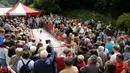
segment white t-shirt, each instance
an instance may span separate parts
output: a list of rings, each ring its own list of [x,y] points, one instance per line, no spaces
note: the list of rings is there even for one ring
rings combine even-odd
[[[109,51],[106,47],[104,52],[104,48],[103,51],[106,56],[109,52]],[[100,53],[98,49],[97,48],[97,52]]]
[[[22,61],[20,61],[22,60],[18,61],[17,67],[17,71],[20,71],[20,69],[23,65]],[[34,65],[34,61],[32,60],[31,60],[28,65],[31,70],[33,69]],[[27,62],[31,59],[22,59],[25,64],[27,64]]]
[[[96,29],[100,29],[101,28],[101,24],[100,23],[98,24],[97,25]]]
[[[85,33],[84,32],[84,29],[82,27],[79,32],[81,34]]]
[[[109,51],[106,47],[104,52],[106,55],[110,52]]]
[[[28,47],[30,47],[36,44],[32,42],[29,42],[28,45]]]
[[[112,55],[111,54],[110,61],[114,63],[116,60],[116,58],[117,54],[121,54],[120,53],[116,53]]]
[[[74,27],[73,28],[73,32],[76,32],[77,30],[76,26]]]

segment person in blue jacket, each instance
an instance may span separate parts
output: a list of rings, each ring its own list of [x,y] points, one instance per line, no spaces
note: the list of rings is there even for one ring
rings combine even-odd
[[[105,47],[106,48],[109,50],[109,54],[112,54],[113,51],[112,50],[114,44],[111,40],[111,37],[107,37]]]
[[[4,39],[4,34],[5,30],[1,28],[0,29],[0,47],[2,47]]]
[[[54,73],[54,67],[53,69],[54,65],[53,66],[54,62],[55,52],[53,48],[50,48],[50,52],[51,51],[49,58],[48,56],[48,52],[46,50],[42,50],[40,53],[40,55],[41,59],[37,60],[34,64],[34,68],[33,73]]]

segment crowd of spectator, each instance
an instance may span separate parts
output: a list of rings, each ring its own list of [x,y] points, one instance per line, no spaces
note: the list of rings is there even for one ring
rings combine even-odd
[[[2,17],[0,19],[0,26],[1,24],[0,33],[0,64],[1,68],[7,66],[9,70],[13,73],[130,73],[130,38],[129,34],[125,34],[111,28],[111,24],[109,21],[109,25],[106,25],[100,21],[97,22],[92,19],[93,20],[84,21],[80,19],[72,19],[59,16],[55,15],[46,16],[44,16],[46,15],[42,16],[32,17],[34,16],[26,17],[10,17],[12,18]],[[44,45],[41,40],[40,38],[38,43],[37,41],[36,43],[36,39],[32,37],[30,29],[33,28],[40,28],[40,27],[44,28],[46,30],[55,37],[59,34],[57,33],[59,32],[63,33],[59,36],[61,37],[60,41],[64,42],[66,47],[61,55],[57,55],[57,53],[54,48],[53,45],[50,40],[46,40],[47,46],[48,47],[44,47]],[[42,33],[42,30],[38,32]],[[49,27],[52,26],[51,28]]]

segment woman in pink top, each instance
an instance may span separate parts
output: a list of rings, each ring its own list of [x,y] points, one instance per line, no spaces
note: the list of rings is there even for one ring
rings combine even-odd
[[[87,66],[86,65],[84,61],[84,56],[82,55],[78,55],[77,59],[78,61],[77,65],[76,66],[78,69],[80,71],[80,68]],[[78,72],[80,73],[82,72]]]

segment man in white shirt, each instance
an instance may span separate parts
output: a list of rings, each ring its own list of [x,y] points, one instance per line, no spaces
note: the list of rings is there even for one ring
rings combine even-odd
[[[36,20],[37,26],[38,28],[39,26],[40,18],[37,16]]]
[[[34,38],[28,43],[28,47],[35,46],[36,44],[36,42]]]
[[[22,59],[20,61],[19,60],[17,65],[17,70],[20,73],[20,70],[22,66],[25,64],[26,65],[28,63],[28,66],[31,71],[33,70],[33,66],[34,66],[34,61],[29,59],[30,56],[30,51],[29,50],[27,50],[23,52],[23,56],[22,56]],[[23,63],[25,63],[23,64]],[[23,61],[23,62],[22,61]],[[28,62],[29,62],[29,63]]]
[[[115,45],[114,44],[113,49],[114,54],[112,56],[111,54],[110,61],[112,61],[113,63],[117,60],[116,59],[117,54],[121,54],[118,52],[120,50],[120,46],[119,45]]]
[[[101,28],[101,24],[99,20],[96,28],[97,30]]]
[[[84,36],[84,30],[82,26],[79,26],[80,30],[79,31],[79,36]]]

